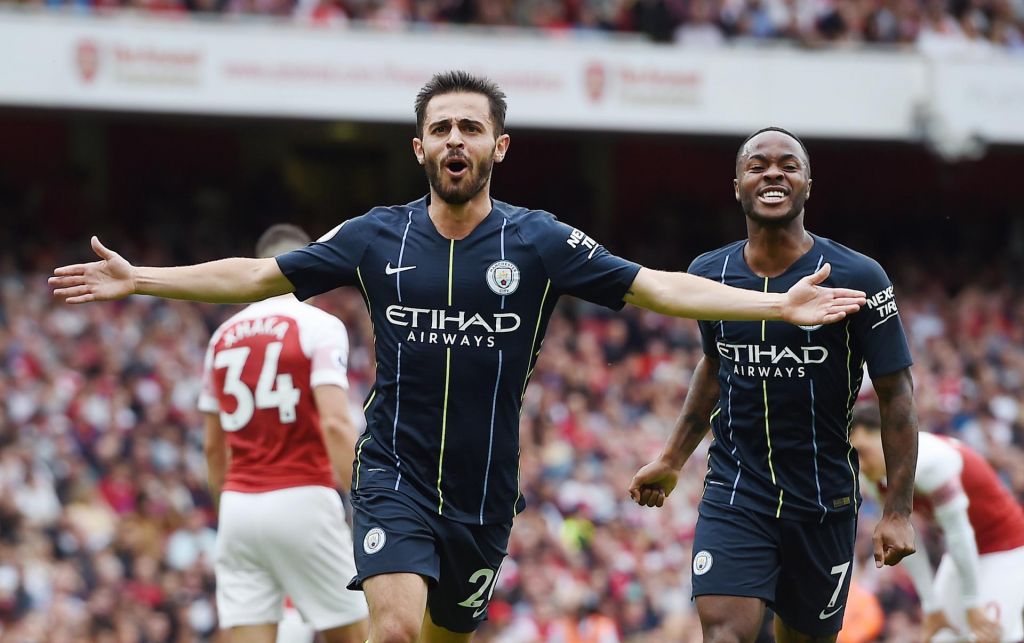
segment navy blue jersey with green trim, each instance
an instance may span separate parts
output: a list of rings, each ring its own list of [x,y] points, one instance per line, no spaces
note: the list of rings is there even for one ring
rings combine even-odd
[[[859,499],[857,454],[848,441],[853,406],[862,383],[864,364],[873,378],[909,367],[912,362],[890,280],[877,262],[826,238],[812,235],[815,244],[782,275],[770,278],[755,275],[742,255],[747,241],[739,241],[696,258],[688,272],[746,289],[782,293],[827,262],[833,267],[824,285],[865,290],[869,302],[857,313],[836,324],[803,328],[783,322],[700,322],[704,353],[719,359],[720,399],[712,418],[713,442],[710,449],[704,499],[709,502],[735,505],[777,517],[799,520],[818,520],[855,515]]]
[[[403,206],[381,207],[346,222],[309,246],[276,258],[300,300],[345,284],[361,288],[374,327],[377,370],[375,385],[366,403],[367,429],[357,442],[352,489],[383,487],[398,490],[447,518],[481,524],[507,522],[526,505],[518,489],[519,415],[523,396],[538,355],[549,317],[560,295],[572,295],[618,310],[640,266],[611,254],[583,232],[559,222],[552,214],[493,201],[491,213],[464,239],[451,241],[440,234],[429,217],[425,198]]]

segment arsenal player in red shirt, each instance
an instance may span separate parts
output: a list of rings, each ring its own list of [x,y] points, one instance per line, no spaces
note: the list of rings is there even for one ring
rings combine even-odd
[[[934,521],[943,532],[947,550],[934,576],[926,555],[907,557],[901,562],[911,577],[922,604],[925,641],[962,640],[969,636],[976,641],[1019,641],[1024,639],[1024,510],[1000,482],[994,469],[978,454],[958,440],[921,432],[915,482],[914,511]],[[878,497],[885,494],[885,463],[882,455],[877,408],[865,407],[855,413],[850,440],[859,453],[864,493]]]
[[[363,643],[367,633],[367,607],[362,594],[344,588],[355,572],[352,541],[335,483],[350,486],[356,434],[347,401],[347,335],[342,321],[287,294],[250,305],[220,326],[209,342],[204,375],[204,389],[199,406],[206,414],[206,447],[210,485],[219,502],[219,528],[215,565],[220,626],[231,631],[232,642],[273,643],[287,595],[306,622],[330,643]],[[257,256],[270,257],[306,245],[310,239],[297,226],[276,225],[267,230],[257,244]]]

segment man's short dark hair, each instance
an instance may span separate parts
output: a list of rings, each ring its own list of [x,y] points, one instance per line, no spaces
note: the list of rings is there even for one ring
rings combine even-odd
[[[881,427],[881,419],[878,407],[874,404],[866,404],[864,405],[858,405],[854,410],[851,427],[861,427],[874,432],[880,431]]]
[[[487,78],[473,75],[460,69],[436,74],[424,85],[416,96],[415,109],[417,124],[417,136],[422,136],[427,104],[436,96],[453,93],[475,93],[485,95],[489,101],[490,113],[496,137],[504,133],[504,125],[507,108],[505,94],[494,82]]]
[[[808,175],[810,175],[810,162],[809,153],[806,147],[800,138],[791,132],[783,128],[775,126],[769,126],[756,131],[746,137],[739,147],[736,157],[735,164],[738,172],[746,144],[755,137],[766,132],[776,132],[781,133],[795,140],[799,145],[803,153]]]
[[[260,258],[270,258],[302,247],[310,243],[311,239],[303,229],[295,225],[282,223],[273,225],[266,230],[258,239],[256,245],[256,256]]]

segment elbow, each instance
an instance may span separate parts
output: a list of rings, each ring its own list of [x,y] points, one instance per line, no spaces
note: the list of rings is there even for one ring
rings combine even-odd
[[[274,257],[257,259],[250,271],[250,283],[255,284],[257,291],[256,295],[261,299],[283,294],[289,290],[284,288],[288,281],[282,278],[282,274]]]

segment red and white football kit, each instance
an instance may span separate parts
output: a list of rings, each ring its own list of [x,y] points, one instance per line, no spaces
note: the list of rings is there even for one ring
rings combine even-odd
[[[342,504],[334,487],[332,469],[322,437],[313,390],[321,385],[347,388],[347,333],[340,320],[287,294],[251,305],[222,324],[211,338],[206,355],[203,392],[198,406],[201,411],[218,414],[231,455],[221,496],[216,557],[217,601],[221,628],[281,621],[284,597],[289,596],[305,620],[318,631],[339,627],[367,617],[364,595],[344,589],[355,572],[351,534],[345,522]]]
[[[981,456],[958,440],[920,432],[915,485],[914,511],[935,521],[943,531],[947,549],[934,576],[926,556],[920,554],[906,558],[901,562],[911,577],[925,613],[942,610],[952,624],[962,632],[968,632],[965,613],[968,608],[982,606],[1001,624],[1003,641],[1019,641],[1024,639],[1024,510],[999,480],[995,471]],[[863,490],[876,495],[884,493],[884,486],[864,483]],[[934,639],[938,641],[944,636],[952,634],[946,630]],[[918,551],[924,552],[919,542]]]

